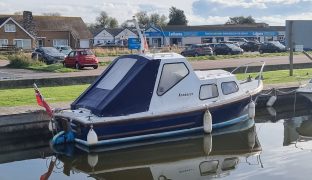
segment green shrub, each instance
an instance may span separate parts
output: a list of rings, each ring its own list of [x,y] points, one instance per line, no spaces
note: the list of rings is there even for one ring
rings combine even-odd
[[[35,65],[39,66],[45,64],[36,60],[31,59],[30,57],[24,54],[15,54],[13,55],[9,55],[8,58],[10,62],[8,66],[8,67],[15,68],[26,68],[30,66],[37,66]]]

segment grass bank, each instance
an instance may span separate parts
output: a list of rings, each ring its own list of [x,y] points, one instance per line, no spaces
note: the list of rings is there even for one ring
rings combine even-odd
[[[47,101],[52,103],[55,102],[70,102],[76,99],[89,85],[87,84],[85,85],[62,86],[56,87],[39,87],[43,95]],[[0,90],[0,106],[10,107],[14,106],[29,105],[36,105],[36,102],[33,88],[27,88],[23,89],[14,89]],[[264,78],[264,84],[269,84],[284,83],[302,81],[310,79],[312,76],[312,69],[298,69],[294,70],[294,76],[289,77],[289,71],[287,70],[272,71],[264,72],[263,76]],[[238,79],[243,79],[246,75],[242,74],[237,74]],[[255,77],[258,73],[251,73],[247,74]]]
[[[43,87],[39,88],[46,101],[51,103],[56,102],[63,102],[72,101],[80,95],[89,85],[72,85],[74,86],[70,86],[48,87]],[[7,107],[27,105],[33,105],[37,104],[36,101],[34,90],[33,88],[26,88],[22,89],[12,89],[0,90],[0,106],[5,106]]]
[[[266,53],[262,54],[256,53],[248,53],[237,55],[225,55],[209,56],[205,56],[191,57],[187,57],[188,60],[193,61],[211,60],[216,60],[233,59],[250,58],[267,57],[274,57],[283,56],[287,56],[290,54],[287,52],[283,52],[281,53]],[[294,52],[294,55],[298,55],[303,54],[300,52]]]

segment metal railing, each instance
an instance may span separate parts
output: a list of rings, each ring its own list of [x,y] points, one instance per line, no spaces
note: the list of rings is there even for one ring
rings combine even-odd
[[[253,61],[255,62],[250,62],[239,66],[235,68],[235,69],[230,72],[233,74],[234,74],[234,72],[241,68],[245,67],[244,75],[245,74],[249,73],[248,72],[248,69],[251,64],[255,64],[262,63],[260,70],[257,77],[258,77],[258,84],[259,86],[262,78],[262,75],[265,64],[265,62],[263,61]]]

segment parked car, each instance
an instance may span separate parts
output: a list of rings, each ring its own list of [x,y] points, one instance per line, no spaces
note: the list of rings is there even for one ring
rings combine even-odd
[[[240,47],[240,44],[238,42],[232,41],[222,41],[218,43],[225,44],[232,44],[238,47]]]
[[[257,42],[253,41],[248,41],[250,42],[246,42],[240,46],[245,52],[252,51],[250,52],[258,51],[261,44]]]
[[[64,61],[65,56],[64,54],[59,52],[56,48],[52,47],[40,47],[38,48],[37,48],[33,51],[31,56],[33,60],[34,59],[37,59],[42,61],[46,63],[46,64],[61,63]]]
[[[233,41],[238,43],[240,45],[244,44],[245,42],[249,42],[244,38],[229,38],[229,41]]]
[[[286,51],[286,47],[279,42],[277,41],[269,41],[271,42],[266,42],[260,45],[259,52],[260,53],[271,53],[284,52]]]
[[[94,55],[90,49],[77,49],[79,50],[75,50],[71,51],[65,59],[63,64],[64,64],[65,67],[74,67],[77,69],[81,69],[84,67],[92,67],[95,69],[99,68],[98,67],[98,58]]]
[[[70,46],[62,45],[60,46],[55,46],[56,49],[60,51],[58,52],[60,52],[66,55],[67,56],[72,50]]]
[[[225,44],[219,43],[221,44],[217,44],[214,49],[214,54],[217,55],[230,55],[239,54],[243,54],[244,50],[239,47],[235,46],[237,45],[229,44]]]
[[[181,52],[181,55],[186,56],[194,56],[209,55],[213,55],[213,51],[211,47],[207,44],[193,44],[186,48]]]

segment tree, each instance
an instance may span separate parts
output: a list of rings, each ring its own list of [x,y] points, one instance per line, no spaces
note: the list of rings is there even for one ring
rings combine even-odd
[[[154,13],[150,15],[149,20],[149,24],[151,24],[159,26],[165,26],[168,24],[166,23],[167,17],[164,15],[160,15],[162,16],[158,15],[160,14]]]
[[[165,15],[161,15],[159,25],[162,26],[166,26],[167,24],[167,17]]]
[[[99,27],[110,28],[114,28],[118,27],[118,22],[116,18],[110,17],[108,15],[105,11],[101,11],[99,16],[96,18],[96,22],[95,26]]]
[[[137,13],[136,12],[135,16],[137,19],[139,25],[145,27],[149,25],[149,18],[146,12],[145,11],[141,11]]]
[[[118,26],[118,22],[116,18],[110,17],[109,19],[109,23],[108,27],[111,28],[117,28]]]
[[[60,16],[62,15],[58,12],[52,12],[48,13],[42,13],[43,16]]]
[[[172,6],[169,10],[169,21],[168,25],[187,25],[188,21],[186,18],[186,17],[183,10],[177,9],[177,8]]]
[[[109,23],[109,17],[105,11],[101,11],[99,16],[97,17],[96,18],[96,24],[104,27],[107,27]]]
[[[230,17],[228,21],[227,20],[226,24],[252,24],[256,23],[255,20],[256,19],[254,19],[250,16],[246,17],[242,16],[238,16],[236,17]]]
[[[18,11],[14,12],[14,15],[22,15],[23,14],[22,11]]]

